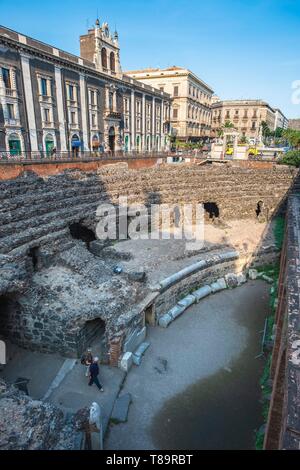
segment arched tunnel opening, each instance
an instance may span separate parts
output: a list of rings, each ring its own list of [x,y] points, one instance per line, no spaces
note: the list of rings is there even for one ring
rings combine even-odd
[[[106,324],[102,319],[98,318],[93,320],[92,320],[85,323],[79,332],[79,342],[78,346],[79,352],[78,350],[80,356],[89,349],[93,350],[92,351],[93,357],[99,357],[101,363],[107,363],[108,357],[108,353],[106,339]]]
[[[20,325],[18,324],[18,320],[20,316],[20,306],[16,299],[12,296],[6,295],[0,295],[0,339],[10,338],[12,342],[20,337]]]
[[[257,219],[260,216],[263,211],[264,206],[264,202],[263,201],[259,201],[257,204],[256,213]]]
[[[89,249],[89,246],[91,242],[96,240],[96,237],[94,232],[90,229],[89,229],[82,224],[80,223],[74,223],[69,226],[70,233],[73,239],[84,241]]]
[[[206,202],[208,203],[204,203],[204,209],[210,220],[212,220],[216,219],[220,217],[220,211],[218,205],[214,202]]]
[[[34,247],[30,248],[28,255],[31,258],[33,270],[36,271],[38,270],[38,258],[39,248],[37,247]]]

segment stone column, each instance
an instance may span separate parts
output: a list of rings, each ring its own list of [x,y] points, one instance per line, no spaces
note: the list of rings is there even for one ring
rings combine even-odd
[[[88,152],[90,148],[89,143],[88,125],[87,114],[87,105],[86,82],[84,74],[80,74],[80,95],[81,115],[82,121],[83,143],[83,150]]]
[[[238,135],[235,135],[234,138],[234,144],[233,159],[236,159],[238,155],[237,156],[238,150]]]
[[[55,75],[56,93],[56,97],[58,116],[59,123],[60,141],[60,152],[67,152],[68,150],[66,135],[65,116],[63,101],[62,83],[61,68],[55,65]]]
[[[154,150],[156,143],[156,128],[155,123],[156,125],[155,112],[155,97],[153,97],[152,102],[152,150]]]
[[[31,76],[30,65],[30,57],[23,53],[20,53],[21,61],[24,90],[25,101],[27,113],[28,127],[29,135],[31,150],[33,152],[38,152],[38,145],[36,123],[34,105]]]
[[[162,99],[161,106],[161,140],[160,149],[163,150],[164,150],[164,102]]]
[[[145,151],[146,149],[146,98],[145,94],[143,94],[142,109],[142,151]]]
[[[131,150],[134,151],[136,146],[135,127],[135,94],[133,89],[131,92]]]

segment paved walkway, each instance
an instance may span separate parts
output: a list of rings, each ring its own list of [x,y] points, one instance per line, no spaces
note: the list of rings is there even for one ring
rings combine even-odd
[[[210,297],[190,309],[166,330],[155,328],[149,330],[148,339],[152,345],[144,357],[142,366],[133,368],[126,380],[123,393],[131,392],[133,400],[129,413],[128,423],[110,427],[104,448],[112,450],[172,449],[203,448],[207,433],[214,440],[215,447],[225,445],[226,434],[231,436],[226,445],[237,447],[246,445],[251,447],[254,428],[260,421],[259,388],[258,383],[263,361],[254,360],[260,350],[263,325],[268,312],[269,287],[263,282],[251,282],[235,290],[226,291]],[[243,434],[243,442],[232,442],[233,434]],[[212,384],[205,384],[206,379],[217,378]],[[231,422],[235,422],[237,427],[232,433]],[[208,447],[213,443],[205,442]]]
[[[85,377],[85,367],[80,364],[80,361],[73,362],[58,355],[52,355],[30,352],[12,345],[8,345],[8,355],[10,359],[0,375],[5,380],[10,383],[15,383],[19,377],[29,379],[28,390],[31,397],[35,399],[42,400],[47,393],[53,382],[57,377],[61,376],[61,372],[66,362],[71,364],[72,370],[67,368],[66,375],[62,375],[60,384],[58,388],[54,389],[47,400],[60,407],[67,412],[73,413],[84,407],[90,407],[93,402],[96,402],[103,407],[104,423],[106,429],[115,400],[118,395],[125,376],[124,372],[116,368],[112,368],[107,366],[101,366],[100,380],[104,387],[104,393],[99,392],[96,386],[89,387],[87,377]]]

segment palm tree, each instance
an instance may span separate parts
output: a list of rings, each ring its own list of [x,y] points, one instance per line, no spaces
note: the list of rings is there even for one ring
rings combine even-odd
[[[235,129],[235,127],[233,123],[229,120],[226,120],[224,124],[218,129],[218,137],[222,137],[224,134],[224,130],[227,129]]]

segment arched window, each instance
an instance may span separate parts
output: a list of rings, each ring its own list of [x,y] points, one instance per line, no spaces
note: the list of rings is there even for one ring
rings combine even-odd
[[[54,146],[54,139],[52,134],[47,134],[45,138],[45,144],[46,154],[47,156],[51,156],[53,152]]]
[[[113,72],[115,72],[115,54],[112,52],[111,51],[110,58],[110,70]]]
[[[101,55],[102,63],[102,67],[105,69],[107,69],[107,53],[106,48],[102,48]]]

